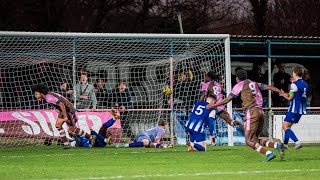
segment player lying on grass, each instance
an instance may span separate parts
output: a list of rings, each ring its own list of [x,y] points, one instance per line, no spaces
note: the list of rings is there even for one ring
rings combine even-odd
[[[237,84],[233,88],[231,94],[226,98],[219,102],[215,103],[210,103],[207,107],[207,109],[211,109],[228,103],[234,98],[241,94],[242,103],[242,107],[245,113],[245,120],[244,127],[246,143],[248,146],[261,153],[266,155],[266,161],[269,161],[275,158],[277,156],[272,152],[263,147],[263,146],[277,149],[280,154],[280,158],[282,158],[283,152],[280,143],[275,143],[265,139],[259,139],[259,136],[262,130],[264,119],[264,112],[262,108],[262,96],[260,90],[270,90],[278,93],[282,93],[279,89],[272,86],[265,85],[261,83],[257,83],[248,79],[247,78],[247,72],[244,70],[239,70],[236,74],[236,78]]]
[[[73,140],[70,141],[70,146],[73,147],[92,147],[92,145],[91,145],[89,140],[81,136],[77,136],[79,135],[72,133],[74,132],[70,132],[71,137],[72,135]],[[92,139],[93,141],[93,138]]]
[[[74,139],[75,140],[71,142],[71,146],[74,147],[106,147],[107,144],[111,144],[110,136],[109,139],[106,134],[108,128],[112,126],[116,120],[116,119],[120,119],[120,117],[112,108],[111,112],[113,116],[114,117],[110,119],[101,126],[99,133],[98,133],[93,130],[91,130],[92,139],[89,142],[89,140],[75,134],[71,132],[70,134]]]
[[[55,125],[58,131],[62,141],[65,148],[69,147],[69,140],[67,139],[65,130],[61,127],[65,123],[67,124],[69,128],[69,132],[73,133],[79,136],[86,137],[84,138],[89,139],[92,137],[79,128],[75,127],[77,120],[77,118],[75,114],[76,110],[71,102],[69,102],[66,98],[61,95],[57,93],[51,92],[45,84],[36,84],[38,85],[33,85],[31,88],[34,93],[34,94],[38,101],[42,101],[44,100],[48,103],[53,105],[59,110],[59,114],[56,121],[56,125]]]
[[[205,125],[211,123],[209,122],[210,120],[209,119],[215,118],[215,110],[210,110],[206,109],[206,106],[211,103],[215,102],[215,95],[211,94],[207,94],[206,102],[197,102],[194,106],[192,111],[185,125],[185,129],[188,137],[189,137],[187,144],[189,147],[188,151],[194,151],[192,150],[197,149],[199,151],[206,151],[205,132],[204,134]]]
[[[158,123],[158,127],[155,127],[148,130],[142,132],[138,134],[134,142],[129,144],[117,144],[116,147],[144,147],[159,148],[163,148],[167,147],[162,145],[161,146],[160,141],[165,133],[165,132],[167,125],[167,121],[163,120],[160,120]]]
[[[292,125],[298,123],[300,119],[303,114],[306,114],[307,97],[306,95],[308,91],[308,84],[302,79],[303,71],[301,67],[294,67],[292,73],[292,77],[291,79],[292,83],[290,87],[290,92],[286,93],[282,91],[283,92],[279,94],[288,100],[290,100],[290,105],[287,113],[286,114],[282,127],[285,135],[284,136],[284,148],[288,148],[289,137],[290,138],[295,142],[295,149],[299,149],[303,146],[301,142],[298,141],[298,139],[295,134],[291,129]]]
[[[115,122],[116,120],[120,120],[120,116],[118,115],[114,109],[112,109],[111,112],[113,116],[114,117],[110,119],[104,123],[101,127],[99,131],[99,133],[95,132],[96,131],[91,130],[91,135],[93,135],[92,146],[95,147],[104,147],[108,144],[111,144],[111,139],[110,135],[108,136],[107,132],[108,128],[112,126]]]

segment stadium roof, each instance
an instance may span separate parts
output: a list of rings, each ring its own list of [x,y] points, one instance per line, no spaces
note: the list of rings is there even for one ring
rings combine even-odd
[[[281,40],[320,40],[320,36],[281,36],[265,35],[231,35],[231,39],[248,39],[246,40],[252,39],[250,40],[257,39],[264,39]]]
[[[302,59],[314,62],[315,59],[320,59],[320,36],[281,36],[247,35],[231,35],[231,46],[230,44],[231,52],[231,56],[233,60],[250,61],[256,58],[265,59],[268,55],[268,47],[267,40],[270,40],[270,54],[272,58],[280,58],[287,61],[301,61]]]

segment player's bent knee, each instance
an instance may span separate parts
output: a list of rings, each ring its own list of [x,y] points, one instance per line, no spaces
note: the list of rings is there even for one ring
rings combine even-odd
[[[290,128],[289,124],[285,122],[284,122],[282,126],[282,128],[285,132],[288,128]]]

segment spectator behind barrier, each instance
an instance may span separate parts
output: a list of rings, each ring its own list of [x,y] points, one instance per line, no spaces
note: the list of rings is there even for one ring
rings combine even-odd
[[[290,80],[291,76],[287,73],[285,71],[285,63],[283,62],[279,62],[277,65],[277,66],[279,70],[278,72],[274,74],[273,78],[274,84],[274,86],[278,88],[278,89],[282,89],[284,92],[288,92],[289,90],[289,85],[291,84]],[[273,107],[286,107],[288,106],[288,102],[285,98],[281,97],[276,93],[273,93],[272,96],[273,103]]]
[[[92,84],[88,83],[88,78],[86,74],[82,74],[80,78],[80,81],[76,86],[77,109],[90,109],[92,106],[92,110],[96,110],[97,100],[96,98],[94,86]]]

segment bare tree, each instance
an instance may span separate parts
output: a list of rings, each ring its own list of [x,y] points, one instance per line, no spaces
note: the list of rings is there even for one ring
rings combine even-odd
[[[253,31],[255,34],[264,35],[267,33],[266,30],[265,24],[266,16],[268,1],[269,0],[250,0],[251,5],[252,7],[251,11],[252,11],[254,22],[253,20],[254,27],[254,31]]]
[[[294,35],[311,35],[315,36],[319,35],[320,25],[320,0],[227,0],[223,1],[219,0],[53,0],[14,0],[3,0],[0,4],[0,30],[33,31],[91,32],[135,32],[158,33],[179,33],[179,25],[177,19],[177,13],[182,14],[183,25],[185,33],[219,33],[242,34],[251,34]]]
[[[273,4],[271,4],[268,10],[268,19],[267,23],[270,34],[279,35],[294,35],[319,36],[320,28],[320,1],[314,0],[307,1],[301,0],[275,0]]]

